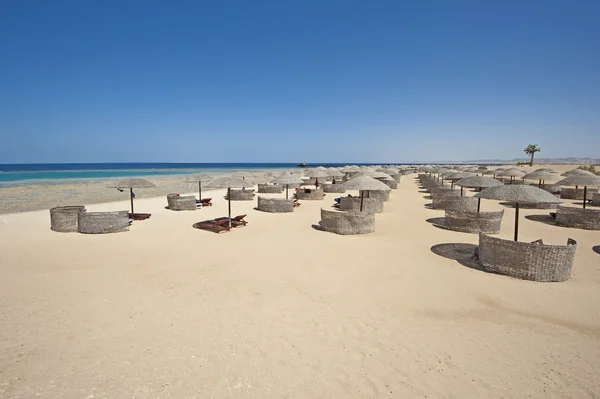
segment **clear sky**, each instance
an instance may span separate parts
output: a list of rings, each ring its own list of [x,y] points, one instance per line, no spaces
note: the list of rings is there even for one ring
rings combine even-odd
[[[535,142],[543,149],[539,157],[583,156],[600,158],[600,1],[555,0],[523,1],[452,0],[152,1],[25,0],[0,2],[0,163],[35,162],[395,162],[522,157],[525,145]]]

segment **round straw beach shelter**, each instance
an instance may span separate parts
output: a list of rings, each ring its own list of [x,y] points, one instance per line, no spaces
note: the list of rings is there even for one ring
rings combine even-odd
[[[150,214],[136,214],[134,211],[134,196],[133,189],[142,188],[153,188],[156,186],[154,184],[146,180],[137,178],[128,178],[126,179],[122,179],[114,183],[108,185],[108,188],[116,188],[120,190],[129,188],[130,191],[131,211],[131,217],[134,219],[144,219],[150,217]]]
[[[522,171],[518,169],[514,168],[510,169],[508,169],[501,172],[497,174],[497,176],[504,177],[510,177],[509,185],[513,183],[515,177],[521,177],[525,175],[526,174]]]
[[[494,200],[507,201],[515,204],[515,218],[514,241],[518,241],[519,204],[552,203],[557,204],[561,201],[553,195],[544,190],[528,185],[501,185],[498,186],[487,188],[476,194],[474,197]]]
[[[78,219],[79,213],[86,212],[85,206],[63,206],[50,209],[51,226],[51,230],[58,232],[78,232]]]
[[[288,213],[294,211],[294,199],[272,198],[266,198],[259,195],[257,209],[260,211],[272,213]]]
[[[549,180],[547,181],[552,181],[560,179],[560,178],[556,173],[552,173],[544,170],[537,170],[527,174],[520,177],[524,180],[538,180],[538,187],[541,188],[544,181]]]
[[[324,231],[330,232],[341,235],[351,235],[366,234],[374,232],[375,220],[375,213],[367,212],[352,212],[332,210],[321,209],[321,219],[320,223],[321,227]]]
[[[561,174],[561,176],[567,177],[573,175],[594,175],[592,172],[581,169],[574,169],[569,171],[568,171]]]
[[[213,180],[214,178],[215,177],[205,174],[200,174],[198,175],[194,175],[185,180],[187,181],[185,182],[193,183],[197,182],[198,184],[198,194],[199,192],[198,200],[201,201],[202,199],[202,183],[207,183]]]
[[[451,187],[453,190],[454,184],[455,182],[462,179],[469,177],[475,176],[477,174],[470,172],[457,172],[449,174],[448,174],[442,178],[445,180],[450,180],[451,182]],[[461,189],[461,195],[463,194]]]
[[[589,198],[593,200],[593,195],[598,195],[596,187],[592,193],[587,186],[600,186],[600,176],[583,174],[572,174],[556,183],[559,186],[584,186],[581,197],[583,204],[582,208],[578,208],[562,206],[557,207],[556,216],[556,220],[557,224],[562,226],[592,230],[600,230],[600,210],[596,209],[586,209],[586,204]],[[576,195],[575,197],[580,197]]]
[[[122,211],[106,212],[82,212],[78,214],[78,232],[85,234],[101,234],[114,233],[128,231],[130,223],[129,213],[126,209]]]
[[[576,191],[570,196],[568,191],[561,188],[561,198],[578,199],[583,199],[583,208],[586,208],[586,202],[591,199],[591,194],[598,192],[598,187],[600,187],[600,176],[597,176],[591,173],[587,174],[577,173],[573,173],[565,178],[555,183],[555,185],[563,187],[564,186],[574,186]],[[578,187],[584,187],[580,196],[577,192]],[[587,187],[596,187],[591,189]]]
[[[253,184],[240,178],[231,176],[233,177],[221,177],[214,180],[208,184],[209,187],[218,188],[227,188],[228,208],[229,227],[231,227],[231,188],[243,188],[252,187]]]
[[[367,176],[360,176],[349,180],[342,184],[342,188],[347,191],[350,190],[359,190],[360,193],[361,203],[359,211],[364,211],[364,203],[365,193],[369,194],[372,193],[378,193],[380,192],[389,194],[391,188],[379,181],[371,177]],[[378,198],[382,199],[381,197],[375,196],[372,198]]]
[[[469,233],[480,233],[495,234],[500,232],[501,224],[504,211],[496,212],[480,212],[480,198],[466,197],[460,196],[456,201],[473,200],[477,205],[472,209],[467,208],[473,204],[468,203],[464,206],[459,202],[455,205],[452,200],[446,207],[445,216],[445,227],[451,230]],[[472,176],[457,181],[455,184],[461,187],[461,192],[463,187],[474,188],[486,188],[498,186],[504,184],[495,179],[481,176]]]
[[[455,182],[455,184],[461,187],[461,197],[463,194],[463,187],[472,188],[476,188],[481,189],[499,186],[504,184],[497,179],[481,176],[472,176],[470,177],[466,177]],[[478,213],[480,210],[480,202],[481,198],[478,198],[477,211]]]
[[[298,185],[303,183],[302,179],[298,176],[293,175],[289,174],[283,174],[283,175],[275,177],[272,181],[273,183],[278,184],[285,186],[286,194],[286,199],[290,198],[289,197],[289,186],[292,185]]]
[[[479,262],[485,270],[521,279],[543,282],[554,282],[567,281],[570,277],[577,247],[577,242],[569,238],[566,245],[544,245],[541,240],[530,243],[506,240],[479,233],[479,239],[478,254]]]
[[[382,213],[384,209],[384,203],[381,199],[377,198],[365,198],[355,197],[341,196],[339,204],[339,210],[343,211],[360,212],[361,206],[361,202],[363,207],[363,212],[378,213]]]
[[[174,211],[189,210],[197,210],[197,202],[195,196],[181,196],[177,193],[167,194],[167,202],[168,204],[167,208]]]
[[[282,185],[274,184],[258,184],[258,193],[271,194],[275,194],[282,193],[284,188]]]

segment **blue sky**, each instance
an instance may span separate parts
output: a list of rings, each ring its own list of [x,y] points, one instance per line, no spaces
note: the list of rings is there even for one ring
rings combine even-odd
[[[367,1],[338,0],[268,1],[37,1],[0,1],[0,163],[37,162],[303,162],[396,162],[520,157],[526,144],[537,143],[542,149],[541,157],[600,156],[600,1],[483,1],[479,0]]]

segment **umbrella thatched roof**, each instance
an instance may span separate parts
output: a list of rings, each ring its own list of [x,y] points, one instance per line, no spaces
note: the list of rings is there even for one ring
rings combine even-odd
[[[381,191],[391,191],[391,188],[385,184],[369,176],[363,176],[356,177],[340,185],[340,189],[351,190]]]
[[[457,172],[444,176],[445,181],[446,180],[458,180],[463,179],[469,177],[475,176],[475,174],[471,172]]]
[[[560,186],[600,186],[600,177],[593,174],[571,174],[571,175],[553,184]]]
[[[322,166],[319,166],[314,169],[326,171],[328,169]]]
[[[515,203],[528,203],[526,204],[540,203],[557,204],[561,202],[557,197],[546,191],[536,187],[528,185],[502,185],[488,188],[474,195],[474,197],[512,202]]]
[[[359,170],[361,169],[356,166],[348,165],[350,166],[345,166],[340,170],[345,173],[351,173]]]
[[[582,175],[594,175],[593,173],[582,169],[573,169],[575,170],[568,171],[561,174],[561,176],[570,176],[574,174],[577,175],[577,174]]]
[[[522,171],[518,169],[514,168],[511,169],[508,169],[501,172],[497,174],[498,176],[507,177],[520,177],[526,174]]]
[[[494,170],[489,170],[484,172],[483,171],[483,175],[497,175],[495,174],[499,173]]]
[[[253,176],[246,179],[244,180],[251,182],[255,184],[262,184],[271,182],[273,179],[273,177],[271,176],[257,175]]]
[[[553,169],[549,168],[542,168],[534,170],[534,172],[546,172],[555,173],[557,172]]]
[[[471,188],[486,188],[498,186],[504,184],[497,179],[487,177],[479,176],[471,176],[458,180],[455,184],[459,186]]]
[[[345,173],[343,173],[340,171],[332,168],[328,170],[328,176],[335,177],[341,177],[345,176]]]
[[[287,185],[292,184],[298,184],[303,183],[303,181],[299,176],[295,175],[287,174],[288,175],[283,175],[276,177],[272,180],[272,183],[279,184]]]
[[[218,188],[243,188],[252,187],[253,183],[249,181],[244,180],[238,177],[221,177],[214,180],[208,184],[209,187]]]
[[[109,188],[152,188],[156,186],[149,181],[143,179],[135,178],[125,178],[127,179],[122,179],[108,185]]]
[[[328,177],[331,175],[326,170],[314,169],[305,174],[312,178],[319,178]]]
[[[206,174],[198,174],[200,175],[195,175],[191,176],[186,179],[186,182],[202,182],[200,183],[208,182],[214,180],[214,177]]]
[[[557,174],[553,173],[543,170],[537,170],[535,171],[530,173],[523,176],[522,175],[522,179],[527,180],[556,180],[560,178]]]
[[[239,171],[232,174],[232,177],[246,178],[247,177],[254,177],[255,175],[254,173],[246,171]]]

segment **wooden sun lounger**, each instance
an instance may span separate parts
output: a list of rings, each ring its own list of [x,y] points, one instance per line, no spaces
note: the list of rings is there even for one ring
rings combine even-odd
[[[210,231],[215,233],[219,233],[232,230],[231,229],[228,224],[228,219],[223,220],[210,220],[194,223],[193,227],[198,229]]]
[[[302,204],[297,200],[299,199],[295,199],[293,203],[294,205],[294,207],[298,207]]]
[[[232,228],[233,227],[238,227],[245,226],[249,223],[243,219],[248,215],[246,214],[242,214],[244,215],[239,215],[231,219]],[[224,220],[228,222],[230,218],[226,217],[222,217],[215,220],[220,221]]]
[[[213,205],[211,201],[212,201],[212,198],[204,198],[200,200],[196,200],[197,205],[198,204],[202,204],[202,206],[211,206]]]
[[[151,216],[151,214],[147,213],[129,213],[129,218],[135,220],[139,221],[149,219]]]

